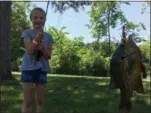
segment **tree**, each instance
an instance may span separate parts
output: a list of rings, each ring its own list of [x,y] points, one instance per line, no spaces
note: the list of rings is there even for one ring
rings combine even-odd
[[[150,58],[150,53],[151,55],[150,48],[150,40],[148,40],[145,42],[141,45],[140,44],[140,48],[142,55],[142,60],[144,63],[145,66],[146,64],[146,68],[147,72],[149,72],[151,67],[150,66],[151,61]]]
[[[13,71],[19,71],[18,63],[19,64],[21,63],[21,59],[23,55],[24,51],[20,49],[24,44],[23,45],[23,40],[21,40],[21,35],[23,31],[30,28],[30,22],[28,18],[30,17],[27,18],[28,15],[26,14],[29,10],[29,7],[31,7],[31,3],[29,2],[12,2],[11,9],[12,7],[12,17],[11,21],[12,25],[11,30],[11,38],[12,36],[11,41],[11,64],[12,64],[11,66]]]
[[[53,56],[51,60],[52,61],[51,68],[52,66],[52,70],[54,73],[61,68],[62,61],[61,60],[64,55],[64,50],[65,50],[64,48],[66,47],[66,43],[70,40],[67,39],[67,35],[70,33],[64,31],[65,29],[65,27],[63,27],[60,29],[56,29],[55,27],[51,26],[50,25],[47,31],[48,32],[52,35],[55,43],[54,44],[54,49],[52,55],[53,53],[52,57]]]
[[[124,15],[123,14],[123,13],[120,8],[121,4],[125,3],[126,4],[130,4],[127,2],[119,2],[115,1],[109,2],[105,1],[107,2],[93,2],[91,7],[91,11],[89,12],[90,16],[90,24],[86,26],[91,29],[92,36],[97,39],[95,40],[98,41],[102,38],[108,36],[109,44],[109,48],[108,52],[111,53],[110,50],[111,52],[110,45],[110,37],[111,39],[110,27],[115,28],[118,23],[119,22],[124,23],[122,22],[126,20]]]
[[[30,2],[0,2],[0,12],[1,18],[0,16],[1,22],[0,26],[1,28],[1,34],[2,34],[0,38],[1,39],[0,44],[0,53],[2,54],[0,60],[0,75],[2,75],[1,80],[7,80],[12,78],[11,73],[12,69],[18,69],[17,65],[15,64],[19,58],[23,55],[23,53],[20,49],[21,46],[23,46],[23,42],[21,40],[21,34],[23,31],[24,30],[30,27],[29,20],[28,22],[27,15],[27,11],[29,11]],[[19,70],[14,70],[17,71]]]
[[[145,25],[141,22],[140,22],[137,24],[136,24],[132,22],[127,20],[125,23],[126,23],[127,30],[127,34],[129,34],[133,35],[133,40],[134,38],[135,43],[139,43],[143,41],[146,41],[144,38],[139,35],[139,32],[142,30],[146,30],[146,29]]]
[[[98,76],[100,72],[104,76],[106,75],[105,68],[104,55],[100,56],[100,53],[95,50],[95,44],[85,44],[83,39],[85,38],[81,36],[77,37],[72,38],[74,39],[69,39],[71,38],[67,36],[68,32],[65,31],[65,27],[64,27],[60,29],[56,29],[55,27],[49,26],[48,32],[52,35],[55,43],[54,43],[52,59],[50,60],[51,64],[52,73],[62,74],[79,75],[85,75]],[[101,47],[101,44],[100,45]]]
[[[89,12],[90,16],[90,24],[86,26],[91,29],[92,36],[97,39],[95,40],[98,41],[103,38],[106,38],[108,35],[109,49],[105,48],[107,49],[109,53],[111,53],[110,42],[111,35],[110,31],[110,27],[112,27],[114,30],[118,24],[122,26],[125,23],[129,33],[132,29],[134,31],[136,28],[137,32],[134,32],[137,37],[138,39],[138,33],[141,29],[145,29],[145,27],[143,23],[135,24],[132,22],[127,20],[127,19],[123,13],[123,12],[120,7],[123,4],[130,5],[130,3],[129,2],[125,2],[109,1],[111,2],[108,1],[104,2],[93,2],[91,7],[91,11]]]
[[[140,48],[142,52],[148,60],[149,58],[150,60],[150,40],[147,40],[146,42],[141,45],[140,44]]]
[[[71,8],[75,11],[78,12],[80,8],[84,9],[84,6],[87,6],[92,4],[92,1],[51,1],[52,8],[53,8],[55,12],[63,13],[65,11]]]
[[[142,10],[141,13],[141,14],[145,14],[144,13],[147,9],[148,8],[150,7],[151,3],[151,2],[146,0],[146,2],[141,6],[143,6],[141,10]],[[151,13],[150,10],[149,13]]]
[[[11,35],[10,37],[11,25],[11,2],[2,2],[1,0],[0,5],[0,16],[1,14],[0,20],[0,24],[1,22],[0,27],[1,31],[0,34],[1,32],[0,41],[1,39],[0,44],[0,53],[4,55],[2,56],[1,54],[0,61],[0,76],[1,74],[0,80],[7,80],[12,78],[11,73],[11,46],[10,46],[13,41],[13,39],[12,39],[10,43],[10,39]],[[53,1],[55,2],[52,2],[52,6],[55,6],[58,12],[59,11],[65,11],[60,8],[65,8],[65,10],[69,8],[70,7],[75,8],[73,9],[77,9],[81,6],[82,6],[84,5],[82,4],[86,2],[80,2],[79,1],[77,6],[77,2],[66,2],[66,5],[67,3],[69,7],[67,8],[64,3],[60,2],[59,3],[59,4],[63,4],[61,5],[64,7],[58,7],[58,3],[58,2]],[[18,48],[16,49],[17,46],[14,45],[14,43],[13,44],[13,46],[12,49],[17,52],[19,51]],[[15,55],[13,55],[12,59],[16,59]],[[13,3],[12,7],[15,6]],[[23,8],[23,10],[25,6],[26,8],[26,4]],[[20,45],[19,42],[18,44]],[[22,9],[21,7],[20,9]],[[19,9],[18,11],[20,11]],[[12,30],[14,30],[13,28]],[[22,10],[21,11],[22,13]]]
[[[1,53],[0,58],[0,81],[7,80],[8,80],[12,79],[11,72],[11,55],[10,42],[11,36],[10,38],[11,22],[11,1],[3,2],[5,1],[0,1],[0,16],[1,14],[0,19],[0,35],[1,33],[0,38],[0,55]]]

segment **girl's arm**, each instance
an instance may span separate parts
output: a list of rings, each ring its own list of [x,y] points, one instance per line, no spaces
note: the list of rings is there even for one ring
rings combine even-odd
[[[31,41],[30,39],[26,37],[25,39],[24,37],[24,42],[25,48],[28,54],[32,55],[35,50],[38,46],[40,41],[42,40],[43,36],[43,34],[41,33],[37,35],[35,39]]]
[[[35,50],[38,46],[38,44],[34,44],[29,38],[24,38],[24,42],[25,48],[28,54],[32,55]]]

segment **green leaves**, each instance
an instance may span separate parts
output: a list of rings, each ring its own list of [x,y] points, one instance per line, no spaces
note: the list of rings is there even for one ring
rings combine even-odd
[[[142,39],[138,38],[138,32],[140,32],[142,30],[146,30],[146,29],[145,25],[141,22],[137,23],[137,24],[130,21],[126,18],[123,12],[120,7],[121,7],[122,4],[130,5],[130,3],[128,2],[121,2],[113,1],[111,2],[107,1],[109,2],[105,1],[107,2],[93,2],[91,6],[91,11],[89,12],[90,18],[90,24],[86,26],[91,30],[92,37],[96,39],[96,41],[99,41],[100,39],[107,38],[107,35],[109,40],[111,39],[110,35],[112,35],[110,31],[110,28],[114,29],[118,26],[116,25],[121,25],[121,27],[124,23],[126,26],[127,33],[134,32],[136,35],[137,33],[137,38],[135,37],[137,41],[135,42],[143,41]]]
[[[147,40],[144,40],[144,38],[140,36],[139,35],[138,33],[142,30],[146,30],[146,29],[145,25],[141,22],[137,24],[132,23],[134,22],[128,21],[126,23],[127,34],[132,33],[134,34],[133,38],[136,43],[139,43]]]
[[[139,25],[143,30],[147,30],[146,29],[145,25],[141,22],[140,21]]]
[[[110,41],[110,51],[109,48],[109,41],[110,35],[114,38],[110,32],[110,28],[115,29],[119,24],[121,25],[126,24],[127,29],[128,33],[133,32],[135,33],[134,40],[137,42],[146,41],[142,37],[138,35],[138,32],[143,29],[144,30],[146,29],[143,23],[136,24],[128,20],[125,16],[120,8],[121,4],[125,4],[130,5],[129,2],[119,2],[115,1],[111,2],[76,2],[66,1],[62,2],[55,1],[51,2],[54,9],[62,13],[70,8],[74,9],[75,11],[79,11],[79,9],[91,4],[91,11],[89,12],[90,20],[90,24],[86,25],[91,31],[92,35],[97,41],[87,44],[84,43],[84,36],[74,37],[69,37],[69,32],[66,31],[66,27],[61,27],[63,28],[58,29],[50,25],[47,30],[53,37],[54,41],[55,41],[53,49],[52,59],[50,60],[51,66],[53,73],[69,74],[94,75],[98,76],[101,72],[105,77],[106,72],[109,68],[110,55],[114,52],[118,44],[114,40],[114,42]],[[29,20],[28,13],[30,11],[30,7],[36,7],[28,2],[14,2],[12,6],[12,31],[11,31],[12,59],[13,69],[17,71],[19,65],[21,61],[20,59],[23,55],[23,51],[19,49],[23,44],[20,37],[22,32],[26,29],[30,28],[31,25]],[[98,40],[105,38],[105,40],[101,42]],[[145,52],[149,49],[145,50]]]
[[[149,58],[150,60],[150,40],[147,40],[145,43],[140,46],[140,48],[142,52],[148,60]]]
[[[75,11],[78,12],[81,7],[84,11],[84,6],[90,5],[92,2],[90,1],[51,1],[52,10],[53,8],[55,13],[56,12],[62,13],[67,10],[71,8]]]
[[[113,2],[93,2],[91,7],[91,11],[89,13],[91,19],[90,20],[90,24],[88,26],[91,30],[92,36],[98,40],[100,40],[102,37],[107,36],[110,34],[109,30],[111,25],[112,28],[115,28],[119,20],[122,24],[125,20],[125,18],[123,14],[123,13],[120,8],[121,2],[111,1]]]
[[[14,69],[16,72],[19,68],[19,67],[15,65],[21,64],[20,63],[18,59],[21,58],[24,52],[24,51],[19,48],[24,46],[22,39],[21,41],[21,36],[23,31],[30,28],[31,24],[30,25],[29,16],[28,18],[27,14],[30,9],[29,9],[32,4],[29,2],[12,2],[12,7],[11,5],[12,11],[12,16],[11,25],[12,23],[11,32],[11,53],[12,69]]]
[[[145,0],[147,1],[142,5],[141,14],[144,14],[148,7],[149,9],[150,6],[150,1]],[[149,12],[150,12],[150,11],[149,10]]]
[[[65,31],[65,27],[58,29],[52,26],[49,26],[48,30],[47,30],[53,37],[55,41],[53,49],[53,53],[52,58],[50,62],[51,62],[52,72],[54,73],[69,74],[92,75],[99,75],[99,73],[105,73],[102,75],[105,75],[107,66],[106,68],[105,66],[106,66],[104,57],[108,56],[109,53],[107,47],[108,49],[107,41],[100,43],[98,42],[94,42],[89,44],[85,44],[84,41],[84,37],[80,36],[78,37],[73,37],[73,39],[70,38],[72,37],[68,37],[68,33]],[[112,42],[111,44],[112,48],[112,53],[116,47],[114,43]]]

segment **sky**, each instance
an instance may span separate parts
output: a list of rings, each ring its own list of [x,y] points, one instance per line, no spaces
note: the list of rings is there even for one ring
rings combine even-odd
[[[54,12],[51,7],[51,5],[49,5],[49,7],[47,15],[47,19],[45,25],[45,26],[47,29],[49,25],[51,26],[55,26],[56,28],[60,28],[65,26],[66,28],[65,32],[66,31],[70,33],[69,36],[71,38],[81,36],[85,37],[84,38],[84,42],[88,43],[93,41],[92,35],[90,33],[90,29],[88,29],[85,25],[89,23],[89,20],[90,18],[88,14],[88,11],[90,11],[90,6],[87,7],[86,6],[84,11],[82,10],[78,13],[71,9],[68,10],[63,13],[62,15],[58,13],[54,13]],[[137,24],[137,23],[141,22],[145,24],[146,30],[139,33],[141,37],[144,37],[145,39],[149,39],[150,33],[150,18],[149,11],[150,13],[150,9],[149,6],[144,14],[141,14],[142,4],[144,4],[144,2],[130,2],[131,4],[130,6],[124,5],[121,6],[121,8],[125,15],[128,19],[129,20]],[[111,37],[115,37],[118,40],[120,40],[121,33],[121,29],[119,29],[123,26],[117,26],[117,29],[113,30],[112,28],[111,31]],[[47,4],[47,2],[33,2],[31,3],[35,3],[37,7],[40,7],[46,10]]]

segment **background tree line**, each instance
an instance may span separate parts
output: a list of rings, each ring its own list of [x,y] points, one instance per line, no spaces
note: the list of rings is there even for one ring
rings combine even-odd
[[[64,2],[59,2],[55,1],[50,3],[54,11],[58,11],[62,13],[70,8],[76,9],[74,10],[79,12],[79,8],[89,5],[92,7],[89,13],[90,19],[90,23],[86,26],[91,30],[92,38],[97,39],[91,43],[84,43],[84,36],[76,37],[72,39],[68,36],[68,32],[65,31],[66,27],[62,27],[61,29],[58,29],[53,26],[49,26],[46,30],[48,32],[53,36],[55,42],[54,44],[54,48],[53,52],[52,59],[49,61],[52,69],[52,73],[62,74],[79,75],[103,76],[107,76],[109,68],[110,59],[113,53],[117,47],[119,43],[118,41],[112,41],[112,34],[110,31],[111,28],[115,29],[119,25],[127,24],[128,34],[132,31],[134,32],[135,36],[134,40],[137,42],[145,42],[140,46],[142,54],[144,61],[148,62],[147,65],[149,65],[149,48],[150,42],[148,39],[147,41],[142,37],[138,35],[139,31],[146,29],[142,22],[138,23],[134,23],[128,20],[125,16],[123,12],[120,7],[124,4],[126,5],[130,5],[130,2],[116,2],[118,1],[110,2],[72,2],[68,1]],[[36,6],[30,2],[12,2],[11,7],[11,34],[10,38],[11,56],[11,71],[20,71],[20,66],[22,58],[24,52],[19,48],[23,46],[23,42],[20,37],[22,32],[26,29],[30,28],[31,24],[29,20],[29,13],[31,9]],[[149,3],[142,8],[142,13],[144,12]],[[99,40],[103,39],[103,41]]]

